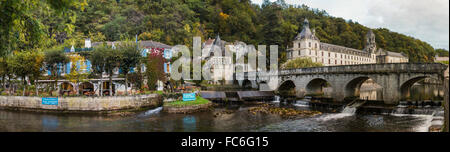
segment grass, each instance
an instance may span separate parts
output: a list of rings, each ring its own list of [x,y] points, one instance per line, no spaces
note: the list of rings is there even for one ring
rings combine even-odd
[[[181,107],[197,105],[207,104],[211,102],[210,101],[201,97],[196,97],[196,100],[192,101],[180,101],[180,100],[172,102],[166,103],[165,104],[166,106]]]
[[[154,93],[161,95],[165,92],[162,91],[155,91]]]

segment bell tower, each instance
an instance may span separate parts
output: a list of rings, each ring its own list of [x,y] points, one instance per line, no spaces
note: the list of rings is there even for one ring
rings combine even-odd
[[[370,53],[371,53],[371,54],[376,52],[376,46],[375,35],[371,29],[370,29],[366,36],[366,43],[365,50]]]

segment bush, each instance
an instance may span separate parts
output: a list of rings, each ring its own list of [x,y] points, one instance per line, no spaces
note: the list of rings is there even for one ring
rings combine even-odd
[[[284,64],[282,65],[282,69],[295,69],[302,68],[315,67],[319,67],[323,66],[323,64],[315,62],[312,61],[311,58],[297,58],[288,61]]]

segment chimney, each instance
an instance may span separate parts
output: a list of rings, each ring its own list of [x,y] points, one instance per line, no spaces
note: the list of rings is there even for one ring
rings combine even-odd
[[[91,42],[90,38],[86,38],[88,39],[85,39],[85,48],[91,48]]]

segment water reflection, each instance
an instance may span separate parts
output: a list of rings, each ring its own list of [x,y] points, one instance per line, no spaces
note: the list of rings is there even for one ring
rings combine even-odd
[[[197,126],[196,125],[196,118],[193,116],[187,116],[182,119],[183,121],[183,128],[185,132],[191,132],[196,131]]]
[[[42,120],[42,123],[43,131],[49,131],[57,129],[59,126],[59,122],[58,117],[54,116],[43,116],[41,120]]]
[[[18,111],[12,111],[0,110],[0,132],[9,131],[9,132],[24,131],[84,131],[133,132],[145,131],[149,132],[171,132],[175,131],[192,132],[198,132],[219,131],[223,132],[232,131],[270,131],[274,132],[285,131],[368,131],[376,132],[379,131],[391,132],[400,131],[425,131],[430,124],[432,118],[428,115],[404,115],[382,114],[378,115],[358,114],[343,117],[337,113],[327,113],[331,110],[322,109],[308,105],[307,99],[291,103],[275,101],[274,106],[293,108],[300,110],[318,110],[325,114],[316,117],[287,120],[275,115],[254,114],[249,112],[249,105],[231,105],[214,108],[215,110],[207,112],[202,112],[188,115],[163,113],[161,107],[142,112],[129,116],[78,115],[72,114],[48,114]],[[411,94],[413,98],[431,98],[442,97],[444,92],[441,86],[435,85],[414,85],[411,90]],[[378,88],[372,90],[363,88],[360,91],[361,98],[373,100],[380,100],[382,96],[382,91]],[[430,109],[422,108],[424,109],[416,109],[414,113],[419,113],[428,114]],[[402,109],[394,112],[403,114]]]

